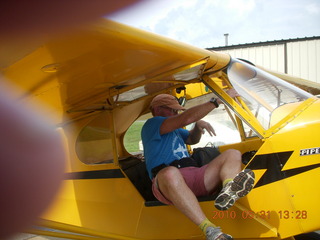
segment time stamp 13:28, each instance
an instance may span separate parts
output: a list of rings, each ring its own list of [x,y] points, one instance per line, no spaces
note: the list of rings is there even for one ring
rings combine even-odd
[[[306,210],[297,210],[293,211],[285,210],[276,211],[264,210],[256,212],[248,210],[249,211],[240,211],[242,212],[236,211],[220,211],[216,210],[218,211],[213,211],[213,219],[257,219],[255,218],[269,219],[275,216],[275,213],[279,219],[306,219],[308,218],[308,214]]]

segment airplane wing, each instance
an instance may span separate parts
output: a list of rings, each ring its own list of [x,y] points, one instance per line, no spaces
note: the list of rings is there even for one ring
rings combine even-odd
[[[78,29],[66,36],[52,40],[44,44],[34,44],[20,45],[18,49],[13,45],[1,46],[7,51],[0,60],[1,73],[10,81],[22,88],[24,92],[17,97],[31,102],[36,101],[49,103],[60,115],[58,122],[62,121],[63,117],[61,114],[66,112],[73,113],[85,112],[95,109],[104,109],[115,105],[115,101],[127,101],[130,94],[133,101],[135,97],[154,93],[154,88],[158,89],[160,84],[156,82],[165,80],[169,84],[176,84],[183,79],[191,80],[198,78],[201,72],[206,70],[217,71],[225,67],[230,62],[230,56],[212,52],[176,42],[160,36],[139,30],[114,22],[104,19],[92,26]],[[147,82],[154,83],[153,86],[145,86]],[[119,96],[125,92],[129,93],[125,96]]]

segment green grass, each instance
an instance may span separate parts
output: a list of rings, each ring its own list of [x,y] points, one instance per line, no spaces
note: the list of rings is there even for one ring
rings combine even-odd
[[[142,127],[145,122],[143,121],[135,121],[130,127],[126,133],[124,139],[124,144],[126,148],[127,151],[131,153],[132,152],[136,152],[140,151],[139,148],[139,142],[141,139],[141,131]]]

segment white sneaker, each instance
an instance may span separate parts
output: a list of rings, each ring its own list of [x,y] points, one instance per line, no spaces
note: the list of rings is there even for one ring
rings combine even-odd
[[[208,227],[206,231],[206,239],[209,240],[232,240],[233,238],[229,235],[221,232],[220,228],[219,227],[213,228],[215,227]]]
[[[236,201],[240,198],[245,196],[250,192],[253,187],[255,178],[254,172],[249,169],[244,169],[244,170],[237,174],[235,178],[233,180],[226,184],[226,185],[221,191],[215,200],[215,207],[219,210],[226,210],[233,206]]]

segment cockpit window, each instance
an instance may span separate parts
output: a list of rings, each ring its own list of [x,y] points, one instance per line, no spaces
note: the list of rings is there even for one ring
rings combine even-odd
[[[312,97],[312,95],[276,77],[240,60],[233,60],[228,69],[228,77],[233,86],[242,97],[254,115],[266,130],[270,125],[271,112],[280,106],[290,103],[300,102]]]
[[[80,132],[76,142],[76,152],[79,158],[83,163],[90,164],[105,163],[109,163],[113,162],[113,151],[112,147],[111,124],[108,120],[107,113],[102,113],[86,125]]]
[[[198,147],[211,146],[220,146],[228,144],[237,143],[241,141],[239,133],[236,126],[229,115],[231,113],[225,108],[227,108],[224,104],[220,104],[219,108],[215,109],[203,118],[203,120],[209,122],[215,130],[216,136],[210,136],[206,130],[202,136],[199,143],[195,144],[196,145],[191,145],[191,150]],[[213,94],[207,94],[187,101],[186,106],[187,109],[205,102],[209,101]],[[194,123],[186,127],[189,131],[194,127]]]
[[[182,70],[173,74],[167,76],[163,76],[160,78],[162,82],[158,82],[156,81],[128,90],[121,92],[121,89],[125,89],[131,86],[127,85],[117,86],[116,89],[122,93],[116,95],[113,100],[118,103],[136,100],[137,99],[157,92],[164,89],[171,88],[175,85],[179,85],[179,81],[188,81],[200,78],[200,77],[205,65],[205,63],[202,64],[193,66],[185,70]],[[136,79],[136,81],[142,81],[144,78],[140,79]]]

